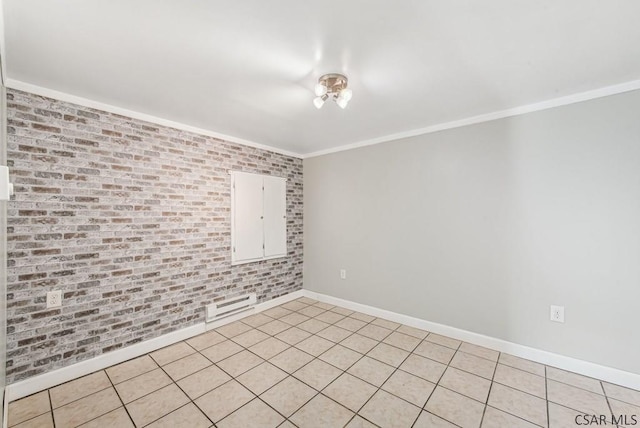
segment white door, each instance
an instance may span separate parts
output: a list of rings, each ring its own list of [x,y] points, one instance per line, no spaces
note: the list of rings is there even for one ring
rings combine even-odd
[[[234,181],[232,190],[233,218],[233,228],[232,228],[234,248],[232,248],[232,262],[241,261],[246,261],[263,258],[263,210],[262,195],[263,177],[255,174],[241,173],[234,173],[232,176]]]
[[[283,256],[287,254],[286,211],[286,179],[273,177],[264,177],[264,244],[265,242],[264,257],[270,257]]]

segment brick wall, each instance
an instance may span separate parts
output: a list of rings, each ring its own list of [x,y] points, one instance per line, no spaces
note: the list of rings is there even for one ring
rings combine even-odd
[[[204,321],[204,305],[227,296],[256,291],[261,302],[302,288],[302,160],[10,89],[7,99],[8,115],[7,159],[17,195],[8,205],[7,383],[11,383]],[[230,263],[230,169],[287,177],[288,257],[233,267]],[[53,290],[63,290],[63,308],[46,309],[46,292]]]

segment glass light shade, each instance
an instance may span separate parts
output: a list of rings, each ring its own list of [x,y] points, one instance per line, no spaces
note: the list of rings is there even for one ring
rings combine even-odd
[[[347,101],[347,102],[351,100],[352,96],[352,90],[347,88],[346,88],[341,91],[340,92],[339,97]]]
[[[320,97],[326,94],[327,92],[327,87],[324,85],[320,83],[317,83],[315,86],[314,91],[316,96]]]
[[[339,97],[338,98],[335,103],[343,109],[347,107],[348,102],[345,98]]]
[[[323,105],[325,101],[324,100],[322,97],[318,96],[313,101],[314,106],[318,109],[322,108]]]

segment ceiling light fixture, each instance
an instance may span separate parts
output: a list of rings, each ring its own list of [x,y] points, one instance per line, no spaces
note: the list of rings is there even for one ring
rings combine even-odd
[[[341,74],[332,73],[321,76],[315,86],[314,90],[316,97],[313,101],[316,108],[320,109],[324,104],[327,99],[332,98],[341,108],[345,109],[352,96],[352,90],[347,88],[348,81],[347,77]]]

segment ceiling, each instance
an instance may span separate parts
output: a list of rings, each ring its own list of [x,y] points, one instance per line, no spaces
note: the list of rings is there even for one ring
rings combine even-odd
[[[9,86],[26,83],[302,155],[402,133],[452,121],[640,79],[640,2],[636,0],[489,0],[408,0],[398,1],[364,0],[311,2],[296,0],[108,0],[4,0],[6,76]],[[330,102],[318,111],[312,105],[313,87],[320,75],[330,72],[345,72],[355,95],[345,111]]]

